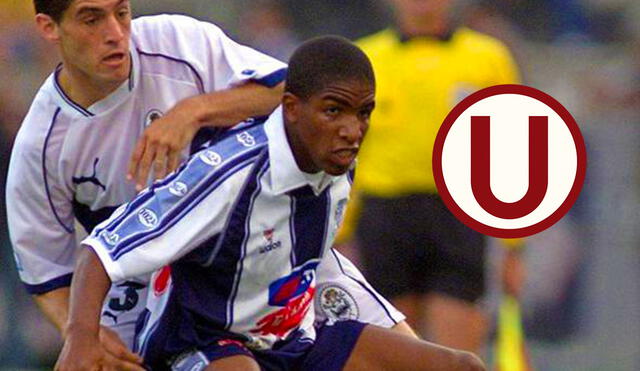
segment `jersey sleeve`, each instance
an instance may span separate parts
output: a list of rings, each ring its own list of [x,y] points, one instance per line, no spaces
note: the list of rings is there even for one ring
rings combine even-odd
[[[218,164],[214,162],[218,155],[208,150],[195,156],[178,172],[153,185],[141,193],[129,203],[121,206],[110,218],[96,227],[90,236],[82,243],[92,248],[97,254],[110,278],[114,282],[150,273],[177,260],[191,251],[214,239],[223,229],[235,195],[248,171],[248,166],[238,170],[238,164],[233,168],[234,161]]]
[[[189,17],[177,15],[161,15],[163,16],[142,17],[135,20],[135,30],[145,42],[160,53],[176,56],[192,65],[197,72],[202,83],[205,92],[211,92],[231,87],[249,81],[253,81],[272,88],[284,80],[286,73],[286,64],[246,46],[239,44],[232,40],[218,27],[211,23],[199,21]]]
[[[57,170],[56,139],[53,130],[55,119],[45,118],[51,125],[50,129],[29,131],[30,126],[25,122],[16,140],[12,153],[7,180],[6,195],[7,216],[10,235],[19,274],[29,293],[34,294],[42,294],[61,287],[69,286],[74,268],[77,245],[75,235],[71,190],[66,187]]]
[[[376,325],[381,327],[390,328],[403,321],[407,318],[373,288],[354,264],[336,250],[332,248],[322,261],[317,270],[317,292],[314,297],[316,321],[321,322],[326,321],[355,320]]]

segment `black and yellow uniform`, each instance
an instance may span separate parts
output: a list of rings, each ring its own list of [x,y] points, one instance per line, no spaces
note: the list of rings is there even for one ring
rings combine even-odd
[[[362,211],[357,230],[367,276],[383,295],[392,297],[407,293],[419,293],[436,290],[470,301],[475,301],[484,291],[484,237],[460,223],[446,208],[438,196],[432,170],[432,150],[439,127],[448,113],[460,100],[479,89],[498,84],[517,83],[518,79],[516,67],[507,48],[496,39],[466,28],[459,28],[445,38],[423,37],[405,38],[393,29],[388,29],[360,40],[358,44],[371,59],[376,76],[376,107],[367,136],[359,155],[355,187],[362,200]]]

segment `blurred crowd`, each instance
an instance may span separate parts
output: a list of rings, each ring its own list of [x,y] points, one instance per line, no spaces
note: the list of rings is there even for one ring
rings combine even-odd
[[[554,227],[531,238],[526,251],[528,275],[523,296],[525,324],[533,365],[539,370],[640,370],[640,289],[639,248],[640,166],[640,34],[640,3],[636,0],[467,0],[458,21],[502,40],[512,49],[522,73],[524,83],[550,93],[572,113],[581,127],[587,145],[588,163],[587,179],[580,198],[570,213]],[[384,28],[394,17],[385,0],[218,0],[146,1],[132,0],[135,15],[176,12],[215,22],[235,39],[284,60],[301,41],[315,35],[331,33],[355,39]],[[4,183],[13,139],[36,91],[58,62],[55,51],[37,36],[33,22],[33,4],[26,0],[0,0],[0,190],[4,198]],[[19,282],[8,238],[3,200],[0,204],[0,369],[50,368],[61,343],[54,330],[39,313]],[[494,247],[492,263],[500,259],[501,250]],[[496,307],[490,294],[486,300],[487,308]]]

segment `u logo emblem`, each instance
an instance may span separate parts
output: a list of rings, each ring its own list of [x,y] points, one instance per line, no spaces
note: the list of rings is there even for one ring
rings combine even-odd
[[[557,222],[571,207],[579,195],[586,171],[586,154],[583,139],[576,122],[567,110],[553,98],[538,90],[520,85],[500,85],[484,89],[473,94],[458,104],[446,118],[437,135],[433,155],[433,170],[439,193],[447,206],[462,222],[484,234],[505,238],[523,237],[542,231]]]
[[[518,201],[509,203],[499,200],[491,190],[490,162],[490,116],[471,116],[471,186],[475,197],[482,208],[494,216],[505,219],[514,219],[523,217],[534,211],[543,200],[548,188],[548,116],[535,116],[529,117],[528,184],[528,189],[523,197]]]

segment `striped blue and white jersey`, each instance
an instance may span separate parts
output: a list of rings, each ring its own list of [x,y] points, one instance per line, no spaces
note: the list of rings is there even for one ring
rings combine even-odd
[[[99,257],[111,280],[115,282],[150,273],[170,264],[154,276],[149,305],[138,340],[139,350],[146,355],[161,351],[175,353],[205,345],[213,338],[227,333],[254,349],[268,349],[294,332],[301,341],[314,341],[314,324],[313,298],[316,290],[318,265],[329,252],[348,200],[351,182],[348,175],[332,176],[325,173],[308,174],[299,170],[286,138],[281,109],[277,109],[264,124],[233,133],[212,146],[194,155],[180,170],[149,188],[128,204],[121,207],[110,219],[99,225],[83,243],[92,247]]]
[[[232,41],[215,25],[183,16],[163,15],[139,18],[132,21],[131,46],[132,67],[129,79],[106,98],[85,109],[73,102],[61,89],[57,80],[59,68],[50,76],[39,90],[18,134],[13,150],[7,184],[7,208],[10,234],[20,275],[30,293],[39,294],[70,285],[77,249],[75,220],[88,231],[111,214],[116,207],[132,199],[136,194],[134,183],[126,181],[128,161],[135,145],[147,125],[184,98],[231,87],[251,80],[272,87],[284,80],[286,64]],[[126,342],[131,343],[134,322],[141,310],[146,283],[143,279],[116,283],[105,304],[103,322],[117,330]]]

